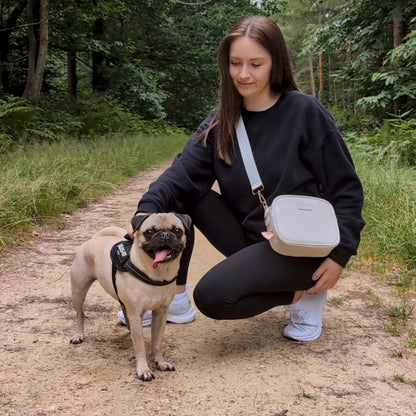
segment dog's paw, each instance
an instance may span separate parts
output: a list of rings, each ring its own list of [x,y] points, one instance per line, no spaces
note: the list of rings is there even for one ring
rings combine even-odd
[[[142,371],[138,369],[137,368],[137,372],[138,378],[142,381],[151,381],[156,378],[155,377],[149,368],[146,369]]]
[[[78,344],[82,343],[84,339],[83,336],[84,335],[76,335],[70,339],[70,344]]]
[[[175,367],[169,363],[164,361],[163,362],[157,361],[155,363],[157,367],[160,371],[175,371]]]

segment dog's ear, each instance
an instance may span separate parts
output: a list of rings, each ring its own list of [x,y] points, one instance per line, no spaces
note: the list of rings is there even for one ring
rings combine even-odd
[[[175,213],[175,214],[182,222],[188,232],[191,232],[192,221],[190,216],[186,214],[179,214]]]
[[[140,214],[135,216],[131,219],[131,223],[133,230],[133,232],[136,232],[143,222],[150,214]]]

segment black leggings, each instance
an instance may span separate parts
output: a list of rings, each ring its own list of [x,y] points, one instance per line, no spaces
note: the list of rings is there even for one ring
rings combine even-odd
[[[194,289],[194,300],[197,307],[203,314],[214,319],[243,319],[259,314],[279,305],[289,304],[293,301],[294,292],[298,290],[305,290],[313,285],[312,275],[322,262],[323,258],[297,258],[280,255],[271,249],[269,242],[265,240],[260,242],[252,241],[247,234],[241,224],[227,208],[220,195],[212,191],[196,205],[190,214],[194,224],[205,236],[211,244],[227,258],[215,266],[204,275]],[[194,243],[194,230],[187,239],[187,246],[183,254],[178,279],[178,284],[186,284],[186,277]]]

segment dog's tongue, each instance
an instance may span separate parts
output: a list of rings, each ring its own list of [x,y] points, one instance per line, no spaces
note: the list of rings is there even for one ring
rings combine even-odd
[[[153,268],[157,268],[159,262],[161,262],[165,260],[167,256],[171,253],[171,250],[167,249],[165,249],[155,252],[155,257],[152,266]]]

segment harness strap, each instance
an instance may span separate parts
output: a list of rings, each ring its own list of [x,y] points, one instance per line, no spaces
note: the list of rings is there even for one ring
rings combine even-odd
[[[125,263],[125,268],[137,278],[142,281],[148,284],[156,286],[163,286],[168,285],[174,282],[177,278],[177,276],[170,280],[158,281],[157,281],[150,278],[144,273],[133,265],[129,258]]]
[[[118,293],[118,291],[116,281],[116,276],[117,268],[114,263],[113,261],[112,264],[112,281],[113,285],[117,298],[119,302],[122,307],[122,308],[124,312],[124,308],[125,308],[123,303],[120,299]]]

